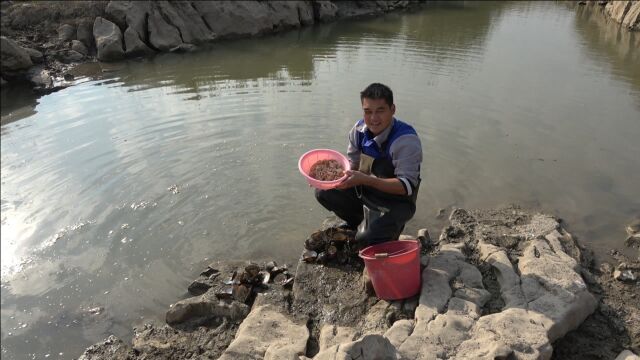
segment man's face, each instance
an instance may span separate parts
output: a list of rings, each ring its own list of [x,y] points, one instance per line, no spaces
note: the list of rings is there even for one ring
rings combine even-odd
[[[364,98],[362,101],[362,106],[364,114],[364,121],[369,131],[375,136],[376,136],[386,129],[391,124],[395,110],[395,105],[389,106],[384,99],[374,99]]]

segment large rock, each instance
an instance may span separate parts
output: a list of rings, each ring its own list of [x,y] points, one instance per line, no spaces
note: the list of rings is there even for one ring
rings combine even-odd
[[[319,340],[318,338],[320,352],[338,344],[351,342],[355,340],[360,332],[356,329],[352,327],[344,326],[340,326],[327,324],[322,327],[320,331]]]
[[[354,17],[369,16],[381,13],[389,7],[383,5],[376,1],[340,1],[335,3],[337,7],[337,16],[343,18],[350,17]]]
[[[17,70],[29,68],[33,63],[29,54],[13,40],[12,40],[3,36],[0,39],[1,48],[0,46],[0,68],[2,71],[9,70]]]
[[[514,209],[499,211],[464,211],[460,209],[451,214],[451,224],[458,230],[450,234],[445,229],[441,238],[444,243],[437,254],[433,256],[423,274],[423,285],[414,323],[405,323],[386,331],[402,357],[407,359],[440,358],[482,358],[549,359],[553,353],[552,343],[580,325],[595,309],[597,304],[579,273],[580,267],[576,259],[564,250],[573,247],[573,240],[552,217],[540,214],[530,214]],[[483,275],[469,263],[464,253],[470,253],[473,248],[474,257],[490,267],[499,286],[498,295],[505,305],[495,313],[482,316],[484,303],[490,296],[484,286]]]
[[[84,21],[78,25],[76,36],[77,40],[82,42],[86,47],[88,49],[93,49],[95,46],[95,44],[92,26],[94,25],[88,22]]]
[[[88,55],[88,49],[86,45],[81,41],[77,40],[72,40],[71,45],[71,49],[85,56]]]
[[[44,55],[39,51],[34,49],[28,48],[24,48],[24,49],[29,55],[29,56],[33,63],[42,63],[44,59]]]
[[[272,28],[277,31],[301,26],[301,21],[303,17],[298,14],[306,14],[306,22],[312,21],[313,10],[311,5],[305,2],[299,1],[269,1],[267,4],[269,11],[269,16],[272,21]]]
[[[67,41],[74,40],[76,37],[76,29],[72,26],[68,24],[63,24],[59,26],[57,30],[58,34],[58,38],[62,41]]]
[[[309,334],[305,321],[299,323],[294,321],[275,307],[270,305],[256,306],[241,324],[234,340],[219,359],[223,360],[250,359],[297,359],[299,355],[304,355]]]
[[[380,335],[366,335],[355,341],[347,343],[339,344],[318,353],[313,359],[318,360],[388,360],[401,359],[396,349],[387,338]]]
[[[622,23],[627,13],[631,7],[633,1],[610,1],[605,7],[606,13],[618,23]]]
[[[640,1],[636,1],[631,4],[629,9],[622,22],[622,25],[632,30],[636,30],[640,29]]]
[[[327,22],[332,20],[336,18],[338,9],[336,5],[332,2],[327,0],[319,0],[313,2],[313,6],[314,16],[315,20],[321,22]]]
[[[125,53],[127,57],[131,57],[148,56],[156,53],[151,49],[139,38],[138,34],[132,27],[128,27],[124,33]]]
[[[117,24],[123,30],[130,27],[137,33],[139,38],[144,42],[148,41],[147,36],[147,17],[151,11],[151,2],[145,1],[110,1],[105,10],[105,16],[110,20]]]
[[[116,61],[122,59],[124,56],[124,52],[122,44],[122,33],[118,26],[112,22],[101,17],[96,17],[93,28],[93,32],[96,44],[98,59],[102,61]]]
[[[614,360],[639,360],[640,358],[639,356],[628,350],[625,350],[621,352]]]
[[[181,36],[177,28],[165,21],[159,9],[154,7],[151,11],[148,19],[149,39],[150,45],[159,50],[165,52],[177,47],[183,43]]]
[[[167,19],[178,29],[184,43],[199,44],[211,41],[215,38],[214,34],[208,29],[199,13],[187,2],[178,2],[158,1],[158,6]]]
[[[178,302],[172,306],[166,314],[166,321],[169,325],[195,321],[198,322],[203,322],[216,317],[226,318],[232,321],[242,320],[249,312],[249,308],[246,304],[236,301],[228,302],[218,299],[215,294],[216,289],[212,288],[204,294],[199,296],[189,298]]]
[[[229,38],[245,36],[251,36],[272,31],[273,22],[270,16],[270,9],[266,2],[250,1],[197,1],[192,3],[194,7],[206,22],[213,32],[220,38]]]

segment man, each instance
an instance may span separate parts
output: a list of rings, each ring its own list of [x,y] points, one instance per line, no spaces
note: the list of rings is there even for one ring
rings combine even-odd
[[[365,246],[398,239],[407,221],[413,217],[416,209],[416,198],[420,183],[420,167],[422,160],[422,149],[420,140],[414,128],[394,117],[396,108],[393,101],[393,94],[390,88],[380,83],[373,83],[360,93],[361,103],[364,114],[363,118],[356,123],[349,134],[348,156],[352,170],[345,171],[349,177],[335,189],[327,190],[316,190],[316,198],[325,208],[333,212],[346,222],[343,226],[354,229],[365,219],[364,211],[372,211],[383,216],[371,216],[367,224],[357,232],[356,241]]]

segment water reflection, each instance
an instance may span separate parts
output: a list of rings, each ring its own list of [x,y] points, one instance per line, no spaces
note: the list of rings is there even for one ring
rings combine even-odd
[[[583,39],[582,43],[585,48],[585,55],[598,63],[602,67],[593,71],[599,71],[611,67],[613,72],[620,80],[628,82],[636,91],[640,91],[640,69],[637,65],[640,61],[640,34],[626,30],[604,13],[604,7],[593,6],[576,6],[575,32]],[[640,103],[637,104],[640,109]]]

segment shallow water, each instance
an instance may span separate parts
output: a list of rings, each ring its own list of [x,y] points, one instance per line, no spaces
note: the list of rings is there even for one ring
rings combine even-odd
[[[77,85],[35,100],[19,92],[3,93],[1,138],[2,282],[2,359],[78,357],[85,347],[112,334],[129,341],[132,327],[147,320],[162,319],[169,304],[186,295],[186,286],[210,259],[273,259],[295,263],[304,239],[329,214],[317,204],[296,167],[298,157],[310,148],[327,147],[346,152],[346,133],[360,115],[358,91],[375,80],[394,88],[399,118],[413,124],[424,142],[424,159],[417,214],[404,231],[410,234],[427,225],[436,238],[443,221],[435,218],[440,207],[491,207],[515,202],[559,215],[574,234],[604,258],[611,248],[623,248],[624,225],[640,212],[640,50],[640,35],[623,31],[596,12],[555,3],[517,2],[496,4],[483,2],[434,7],[413,13],[393,13],[377,19],[338,22],[262,38],[218,43],[206,51],[186,55],[165,54],[152,59],[108,65],[89,65],[76,71],[106,70],[98,77],[80,77]]]

